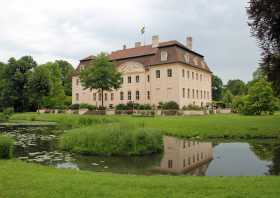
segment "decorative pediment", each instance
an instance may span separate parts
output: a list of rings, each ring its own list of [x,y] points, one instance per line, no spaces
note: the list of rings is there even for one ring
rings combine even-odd
[[[140,73],[145,72],[145,70],[144,65],[138,62],[128,61],[130,62],[123,63],[123,64],[119,66],[119,72],[124,73],[122,74],[136,73]]]

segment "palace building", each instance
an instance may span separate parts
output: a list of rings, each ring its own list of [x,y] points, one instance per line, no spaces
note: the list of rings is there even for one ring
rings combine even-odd
[[[187,106],[191,104],[201,106],[205,106],[212,101],[211,85],[212,73],[204,60],[204,56],[192,50],[192,37],[187,37],[185,45],[177,41],[172,41],[160,42],[159,36],[152,36],[152,44],[144,45],[140,42],[136,42],[134,48],[128,48],[124,45],[122,50],[115,51],[109,54],[110,60],[115,63],[117,68],[122,74],[122,84],[120,89],[109,92],[104,92],[104,106],[113,107],[118,104],[132,102],[142,104],[146,104],[157,105],[161,102],[165,102],[174,101],[178,103],[180,107]],[[84,90],[80,82],[79,76],[79,72],[86,67],[96,57],[92,55],[81,60],[72,79],[72,103],[84,103],[101,106],[101,93],[98,93],[97,90]]]

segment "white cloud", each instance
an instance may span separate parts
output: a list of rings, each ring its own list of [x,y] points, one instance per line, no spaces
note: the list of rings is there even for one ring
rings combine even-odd
[[[244,80],[249,80],[258,60],[259,52],[254,39],[250,38],[249,29],[246,23],[247,19],[245,10],[246,0],[225,1],[221,0],[172,0],[133,0],[104,1],[94,0],[51,0],[47,1],[37,0],[5,0],[0,3],[2,9],[0,13],[0,60],[5,61],[12,56],[19,57],[25,55],[31,55],[40,63],[57,59],[66,59],[76,65],[80,59],[91,54],[95,54],[101,51],[111,51],[120,49],[123,44],[131,46],[137,41],[142,39],[139,30],[144,23],[147,27],[146,42],[150,42],[152,34],[159,34],[162,40],[177,40],[184,42],[187,35],[193,35],[195,49],[204,54],[212,70],[225,80],[233,78],[240,78]]]

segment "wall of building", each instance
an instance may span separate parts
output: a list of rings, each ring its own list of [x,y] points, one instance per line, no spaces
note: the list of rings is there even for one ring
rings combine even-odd
[[[159,102],[175,101],[182,107],[191,104],[202,105],[200,104],[206,105],[206,103],[211,102],[211,73],[182,64],[175,63],[171,64],[165,64],[154,66],[148,68],[138,62],[132,62],[130,61],[118,66],[118,70],[122,73],[123,83],[120,89],[109,92],[104,92],[104,106],[114,106],[118,104],[125,104],[129,102],[144,104],[158,105]],[[96,89],[92,91],[83,89],[77,75],[72,78],[72,90],[73,92],[72,103],[85,103],[92,104],[97,106],[101,106],[101,97]],[[156,73],[158,70],[160,73],[160,78],[157,78]],[[192,90],[195,90],[195,97],[192,97]],[[171,76],[168,76],[168,70],[171,70]],[[139,92],[139,98],[136,98],[136,92]],[[131,94],[131,98],[128,98],[129,91]],[[183,93],[183,88],[185,88],[185,96]],[[188,97],[188,89],[190,89],[190,94]],[[119,96],[123,93],[123,99]],[[136,78],[140,78],[137,83]],[[148,96],[148,91],[150,94],[150,99]],[[130,77],[131,83],[128,82]],[[183,77],[183,69],[185,73]],[[192,74],[194,75],[194,79],[192,78]],[[189,71],[189,77],[187,76]],[[199,95],[197,96],[197,90]],[[202,98],[201,95],[201,90],[202,92]]]

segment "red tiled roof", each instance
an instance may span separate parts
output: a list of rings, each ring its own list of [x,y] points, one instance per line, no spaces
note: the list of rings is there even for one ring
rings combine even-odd
[[[185,46],[177,41],[168,41],[166,42],[160,42],[158,47],[152,47],[152,45],[148,45],[125,49],[112,52],[109,56],[110,60],[115,62],[118,66],[119,65],[125,62],[129,59],[141,62],[143,65],[148,66],[164,64],[177,62],[178,63],[188,64],[189,65],[206,71],[211,72],[207,65],[204,61],[204,56],[194,51],[189,49]],[[80,63],[75,73],[77,73],[80,69],[80,65],[82,64],[86,66],[89,62],[96,57],[92,55],[80,60]],[[168,60],[163,63],[160,59],[160,55],[159,51],[163,50],[168,52]],[[187,51],[190,57],[190,61],[187,63],[184,56]]]

